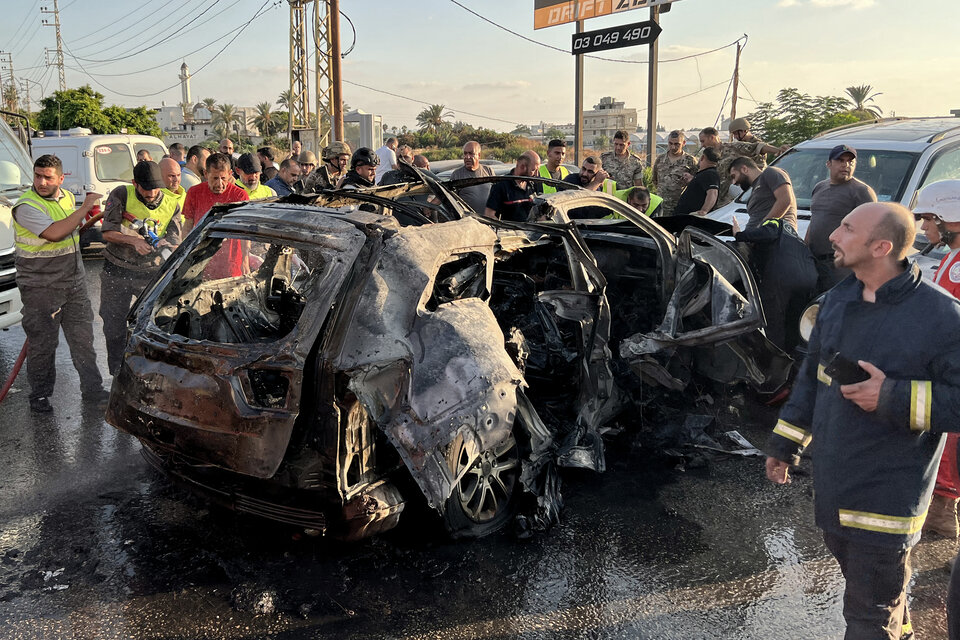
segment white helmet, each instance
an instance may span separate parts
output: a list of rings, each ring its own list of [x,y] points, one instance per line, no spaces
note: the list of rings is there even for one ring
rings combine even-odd
[[[929,184],[919,192],[913,211],[916,214],[933,214],[945,222],[960,222],[960,180],[943,180]]]

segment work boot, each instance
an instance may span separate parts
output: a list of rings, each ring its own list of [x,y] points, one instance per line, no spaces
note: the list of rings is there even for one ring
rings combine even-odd
[[[49,413],[53,411],[52,405],[47,397],[29,398],[30,411],[38,413]]]
[[[102,388],[97,388],[92,390],[83,392],[82,395],[83,402],[95,405],[101,407],[106,407],[110,396],[110,392]]]
[[[934,493],[923,526],[923,531],[937,534],[947,539],[956,540],[960,531],[960,525],[958,525],[957,508],[958,498],[950,498]]]

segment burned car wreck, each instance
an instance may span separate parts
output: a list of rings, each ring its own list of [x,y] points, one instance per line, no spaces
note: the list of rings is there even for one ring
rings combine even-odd
[[[557,520],[561,504],[558,466],[604,470],[603,429],[647,384],[680,390],[695,373],[724,383],[742,379],[761,389],[784,384],[791,360],[766,341],[756,286],[739,256],[709,234],[689,227],[676,237],[620,200],[599,193],[574,190],[546,195],[536,203],[536,222],[510,223],[464,215],[466,205],[450,190],[422,175],[418,181],[364,192],[342,191],[221,207],[208,214],[143,293],[129,316],[129,338],[122,368],[114,379],[107,422],[141,440],[146,459],[171,477],[232,508],[345,539],[359,539],[394,527],[410,501],[426,501],[454,537],[475,537],[499,530],[519,514],[525,528],[542,529]],[[575,220],[583,207],[609,208],[623,217],[615,220]],[[229,264],[240,248],[249,258],[249,268]]]

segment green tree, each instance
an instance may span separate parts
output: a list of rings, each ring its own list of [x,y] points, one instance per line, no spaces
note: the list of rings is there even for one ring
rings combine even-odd
[[[558,139],[563,140],[565,137],[565,133],[558,128],[552,127],[545,132],[544,137],[545,140],[549,140]]]
[[[121,133],[123,129],[130,134],[151,135],[157,137],[162,137],[162,131],[154,116],[156,112],[143,106],[131,109],[115,106],[106,107],[103,111],[113,126],[113,130],[107,133]]]
[[[268,102],[261,102],[256,105],[257,113],[252,119],[252,123],[260,132],[265,137],[269,137],[273,132],[277,131],[275,114],[272,110],[272,105]]]
[[[233,132],[233,125],[240,122],[240,115],[235,105],[229,104],[221,104],[216,107],[216,110],[213,114],[213,128],[221,138],[229,137]]]
[[[278,97],[276,101],[276,105],[281,107],[285,109],[289,112],[291,109],[292,96],[291,91],[288,89],[281,92]]]
[[[794,87],[780,90],[775,103],[768,102],[758,104],[756,111],[747,116],[753,129],[759,137],[768,143],[777,146],[788,144],[793,145],[813,137],[822,131],[846,124],[854,123],[862,119],[848,110],[848,104],[846,99],[834,96],[812,96],[801,93]]]
[[[2,102],[6,110],[13,112],[19,112],[18,106],[20,101],[18,91],[15,84],[12,82],[2,88]]]
[[[422,131],[429,131],[436,133],[447,124],[446,120],[454,117],[455,114],[451,111],[447,110],[446,106],[442,104],[433,104],[420,112],[417,116],[417,122],[420,126]]]
[[[511,133],[515,135],[521,135],[528,136],[532,134],[531,129],[528,125],[522,124],[518,124],[515,128]]]
[[[852,111],[856,113],[860,112],[871,118],[881,117],[882,109],[874,104],[867,107],[866,103],[873,102],[875,97],[882,95],[880,92],[872,93],[872,85],[859,85],[845,88],[848,97],[846,99],[847,103],[853,106]]]
[[[42,108],[38,115],[38,124],[40,129],[69,129],[75,127],[85,127],[96,133],[110,133],[111,123],[102,110],[104,96],[94,90],[88,85],[75,89],[68,89],[64,91],[56,91],[52,96],[48,96],[41,99]]]
[[[609,146],[610,140],[608,136],[601,134],[593,139],[593,144],[595,149],[602,150]]]

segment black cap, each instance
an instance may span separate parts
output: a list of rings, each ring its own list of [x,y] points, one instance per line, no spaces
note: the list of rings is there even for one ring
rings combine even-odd
[[[258,173],[262,172],[262,166],[258,158],[253,154],[248,152],[241,155],[237,161],[237,168],[244,173],[249,174]]]
[[[148,190],[160,189],[165,187],[162,178],[161,171],[157,163],[150,161],[141,161],[135,165],[133,173],[133,179],[135,183],[143,189]]]
[[[856,160],[857,156],[857,153],[855,149],[846,145],[841,144],[834,147],[831,150],[828,157],[829,160],[835,160],[845,153],[850,153]]]

